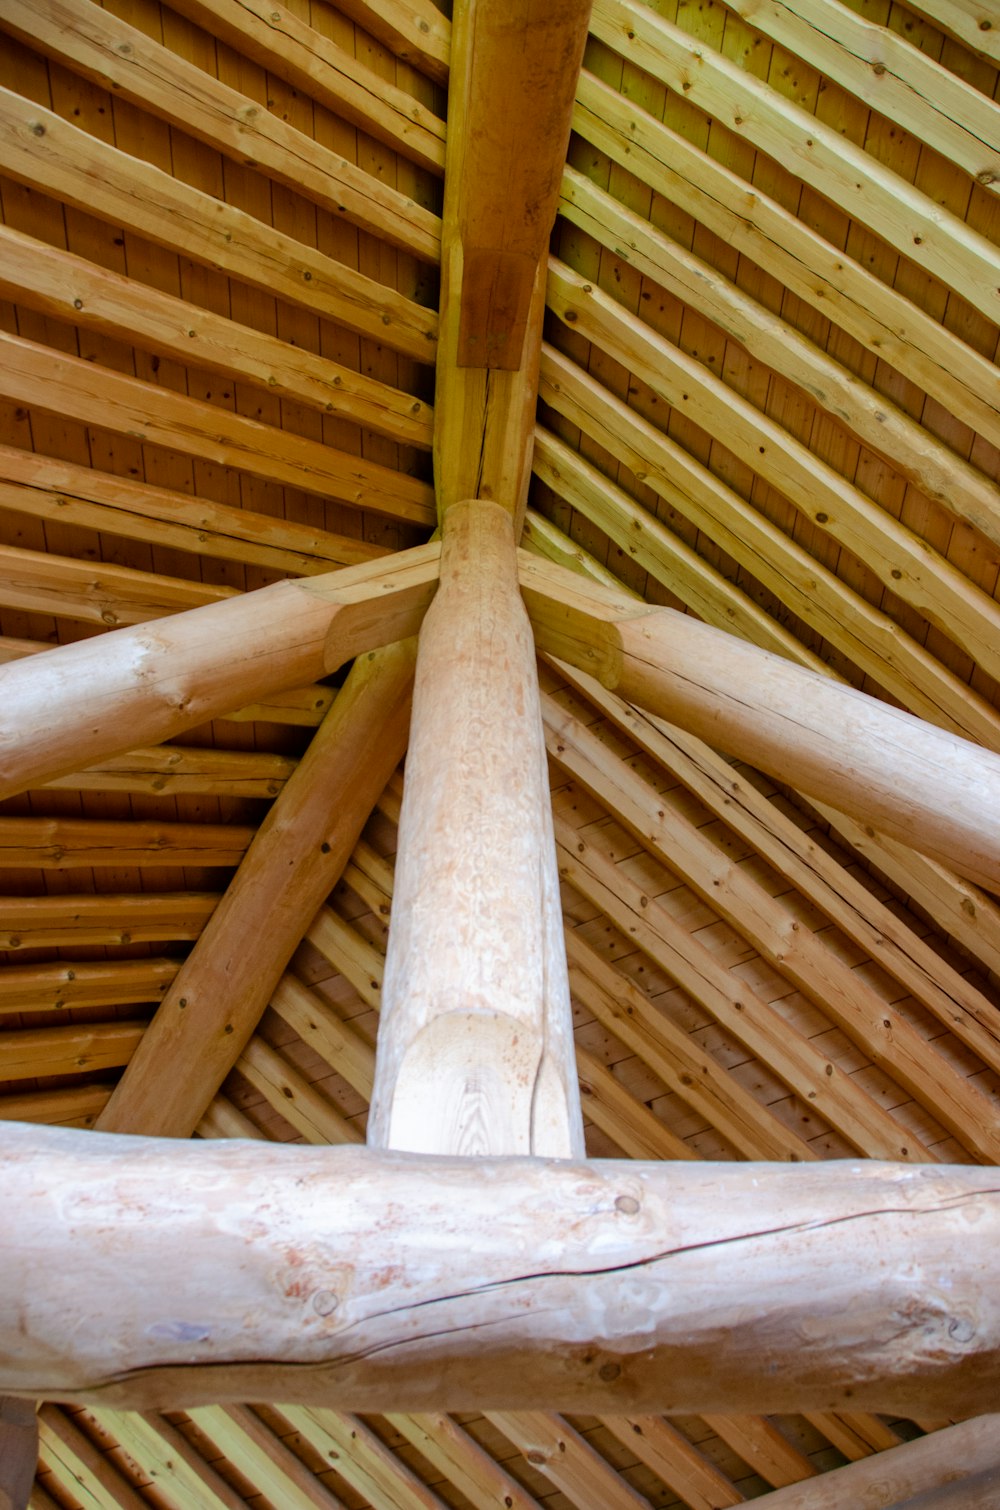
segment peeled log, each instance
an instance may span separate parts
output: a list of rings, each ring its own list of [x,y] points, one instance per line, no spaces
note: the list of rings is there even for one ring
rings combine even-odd
[[[445,515],[439,588],[421,628],[373,1095],[368,1126],[368,1145],[423,1153],[583,1155],[584,1146],[544,738],[533,639],[518,586],[513,518],[499,503],[477,500],[455,503]]]
[[[995,1169],[840,1161],[814,1166],[732,1165],[440,1158],[356,1149],[128,1138],[11,1123],[0,1129],[0,1187],[16,1219],[0,1230],[0,1392],[137,1409],[271,1398],[361,1412],[538,1408],[583,1414],[745,1412],[864,1409],[908,1416],[972,1413],[994,1406],[1000,1389],[1000,1186]]]
[[[941,862],[989,889],[1000,889],[1000,756],[853,688],[841,685],[673,609],[645,604],[521,552],[519,567],[521,584],[539,649],[577,666],[628,701],[675,724],[804,793]]]

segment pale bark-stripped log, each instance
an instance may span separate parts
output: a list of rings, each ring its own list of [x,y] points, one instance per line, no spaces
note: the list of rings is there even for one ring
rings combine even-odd
[[[478,500],[454,505],[446,514],[439,590],[421,632],[411,734],[369,1134],[371,1146],[429,1153],[583,1155],[583,1139],[547,774],[533,641],[517,584],[517,560],[511,515],[498,504]]]
[[[671,609],[651,607],[521,553],[521,585],[540,648],[594,675],[605,687],[813,797],[852,815],[991,888],[1000,887],[1000,757],[853,689],[839,685]]]
[[[0,737],[0,797],[45,782],[141,744],[153,744],[282,689],[293,689],[329,673],[354,655],[414,635],[436,586],[439,545],[432,543],[381,561],[295,582],[284,581],[244,595],[174,615],[154,624],[121,630],[4,665],[0,673],[5,722]]]
[[[19,1219],[0,1232],[0,1390],[138,1409],[262,1397],[353,1411],[540,1408],[611,1414],[866,1408],[905,1415],[980,1411],[995,1402],[1000,1381],[1000,1192],[994,1169],[836,1162],[817,1167],[439,1158],[362,1150],[123,1139],[10,1124],[0,1134],[3,1188]]]
[[[165,997],[99,1121],[103,1130],[189,1136],[250,1038],[287,963],[318,908],[337,881],[378,796],[405,750],[416,644],[406,640],[356,663],[323,725],[262,824],[239,871]]]
[[[1000,1459],[1000,1415],[992,1414],[974,1418],[875,1454],[802,1483],[782,1488],[760,1500],[761,1510],[843,1510],[849,1506],[891,1506],[898,1510],[908,1510],[924,1504],[924,1497],[953,1490],[967,1497],[938,1502],[952,1510],[984,1510],[995,1503],[992,1499],[980,1499],[969,1493],[969,1479],[996,1472]]]

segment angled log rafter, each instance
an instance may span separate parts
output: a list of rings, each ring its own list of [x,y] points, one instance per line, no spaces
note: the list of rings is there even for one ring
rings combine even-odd
[[[573,98],[587,33],[591,0],[516,0],[469,0],[455,8],[442,249],[441,321],[438,353],[434,452],[439,514],[460,500],[479,497],[499,502],[522,522],[529,479],[544,298],[544,266],[569,134]],[[530,49],[523,44],[529,25],[533,36]]]

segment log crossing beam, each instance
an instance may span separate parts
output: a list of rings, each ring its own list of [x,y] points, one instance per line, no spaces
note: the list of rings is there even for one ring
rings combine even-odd
[[[122,630],[9,663],[0,669],[5,721],[0,743],[0,797],[35,786],[141,744],[154,744],[276,692],[295,688],[330,673],[356,655],[415,635],[436,586],[440,546],[435,542],[379,561],[297,581],[283,581],[250,593],[174,615],[156,623]]]
[[[576,573],[521,553],[521,586],[540,649],[590,673],[613,692],[801,790],[806,796],[827,803],[942,862],[986,887],[1000,887],[1000,757],[848,687],[844,687],[674,610],[650,606],[581,579]]]
[[[476,500],[454,505],[445,516],[439,590],[421,631],[414,713],[400,826],[399,857],[369,1129],[369,1145],[425,1153],[583,1155],[584,1146],[534,645],[517,584],[517,561],[512,516],[498,504]]]
[[[529,477],[544,299],[544,267],[569,137],[573,101],[588,28],[590,0],[463,0],[455,6],[446,164],[434,454],[439,513],[465,498],[482,497],[499,501],[522,521]]]
[[[343,1410],[540,1409],[616,1415],[868,1408],[906,1416],[981,1411],[995,1403],[1000,1382],[999,1193],[994,1169],[839,1162],[820,1166],[720,1165],[442,1158],[374,1151],[129,1139],[9,1124],[0,1133],[3,1189],[20,1218],[0,1232],[0,1390],[136,1410],[266,1398]],[[122,1273],[145,1276],[123,1293]]]

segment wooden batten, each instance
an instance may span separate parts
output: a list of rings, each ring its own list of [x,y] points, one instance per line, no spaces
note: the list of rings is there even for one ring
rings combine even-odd
[[[429,1153],[582,1155],[583,1144],[544,745],[531,629],[518,592],[513,520],[500,505],[478,500],[455,505],[445,514],[440,587],[421,632],[398,861],[369,1132],[371,1146]]]
[[[20,1218],[0,1232],[0,1390],[137,1409],[265,1398],[351,1410],[554,1409],[611,1414],[872,1409],[901,1415],[988,1410],[1000,1384],[1000,1318],[993,1256],[1000,1240],[1000,1206],[992,1170],[840,1162],[820,1167],[429,1158],[363,1149],[278,1148],[255,1143],[136,1140],[10,1125],[0,1135],[4,1190]],[[143,1284],[122,1290],[122,1272],[144,1275]]]

